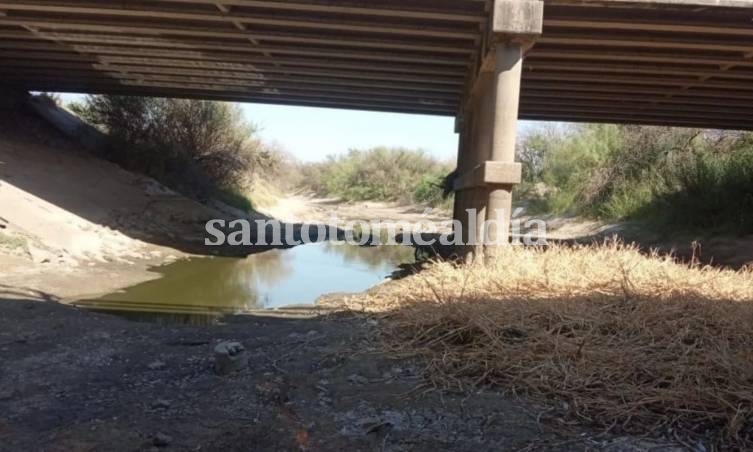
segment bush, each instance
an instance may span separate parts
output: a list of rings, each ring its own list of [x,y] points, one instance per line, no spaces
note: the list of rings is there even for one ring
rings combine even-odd
[[[219,190],[216,195],[219,200],[230,206],[245,212],[250,212],[254,210],[253,202],[245,195],[236,191],[228,190]]]
[[[305,165],[302,169],[304,186],[320,195],[338,197],[347,201],[391,201],[409,203],[422,203],[437,205],[443,203],[442,190],[442,178],[452,170],[452,165],[437,160],[422,151],[398,148],[394,149],[381,147],[365,151],[352,150],[343,156],[330,156],[326,162]]]
[[[753,135],[744,133],[714,132],[680,128],[608,125],[579,125],[557,134],[537,132],[523,138],[519,153],[524,164],[524,175],[528,188],[542,182],[548,187],[545,196],[533,203],[537,209],[555,213],[571,212],[609,220],[630,219],[649,221],[657,225],[679,228],[734,231],[744,233],[753,231]]]
[[[208,101],[121,96],[88,96],[83,104],[73,104],[69,108],[109,135],[109,145],[103,151],[104,157],[128,169],[146,174],[181,192],[198,197],[215,196],[228,199],[227,193],[244,193],[253,175],[268,171],[275,166],[275,156],[267,150],[255,136],[256,128],[243,120],[240,110],[231,104]]]
[[[632,216],[649,218],[664,225],[682,224],[691,229],[705,229],[747,233],[753,232],[753,140],[749,134],[729,144],[721,146],[711,146],[707,143],[702,147],[675,157],[671,160],[662,173],[662,179],[654,190],[654,196],[651,202],[637,208]]]
[[[414,202],[430,205],[439,205],[444,203],[445,199],[443,191],[444,175],[440,174],[428,174],[423,176],[415,188],[413,193],[413,197]]]

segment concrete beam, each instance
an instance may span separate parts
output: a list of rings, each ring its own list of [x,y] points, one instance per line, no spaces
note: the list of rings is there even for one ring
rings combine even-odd
[[[508,162],[488,161],[459,176],[456,181],[454,187],[456,191],[466,190],[473,188],[486,187],[490,185],[516,185],[522,183],[522,164],[515,162]]]
[[[535,0],[496,0],[494,6],[492,31],[496,37],[510,38],[515,39],[533,39],[542,34],[543,30],[544,14],[544,6],[543,1]]]
[[[696,7],[694,6],[709,7],[738,8],[753,8],[753,0],[547,0],[547,2],[552,4],[573,5],[584,5],[594,7],[610,7],[621,4],[633,7],[636,6],[642,6],[646,8],[655,8],[671,6],[684,7]]]
[[[495,91],[479,80],[495,74],[495,48],[501,45],[519,44],[525,55],[520,116],[526,119],[565,121],[595,121],[753,130],[753,30],[749,25],[753,0],[496,0],[350,0],[156,0],[125,6],[125,2],[86,0],[0,0],[0,83],[25,89],[102,91],[146,95],[203,96],[242,101],[253,99],[284,104],[316,105],[466,116],[466,134],[481,145],[469,145],[469,168],[491,159],[487,103]],[[538,37],[542,2],[545,15],[543,36]]]

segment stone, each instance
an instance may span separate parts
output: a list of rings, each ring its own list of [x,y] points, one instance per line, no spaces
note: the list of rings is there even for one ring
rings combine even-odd
[[[169,409],[171,405],[171,402],[167,400],[161,399],[160,399],[156,401],[150,406],[154,409]]]
[[[29,255],[34,263],[39,264],[47,264],[51,262],[54,258],[54,254],[44,249],[40,248],[28,243],[26,248]]]
[[[232,373],[237,372],[247,367],[249,358],[244,346],[238,342],[222,342],[216,346],[214,350],[215,370],[218,375],[228,375]]]
[[[162,448],[167,447],[171,444],[173,438],[168,435],[161,433],[157,433],[154,438],[152,442],[154,446]]]
[[[369,380],[361,375],[354,374],[347,377],[348,382],[349,382],[353,384],[364,385],[369,383]]]
[[[166,367],[166,363],[158,360],[153,362],[148,365],[148,368],[155,371],[164,369]]]

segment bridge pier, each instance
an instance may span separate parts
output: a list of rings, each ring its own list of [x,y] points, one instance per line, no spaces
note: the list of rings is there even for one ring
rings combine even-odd
[[[539,0],[496,0],[487,37],[482,44],[482,57],[476,75],[470,84],[459,117],[457,131],[460,135],[458,166],[458,177],[455,183],[456,198],[455,217],[462,224],[464,245],[460,251],[466,257],[478,260],[494,256],[499,247],[509,245],[513,187],[521,182],[522,166],[515,162],[516,141],[523,60],[525,52],[542,32],[543,22],[543,3]]]

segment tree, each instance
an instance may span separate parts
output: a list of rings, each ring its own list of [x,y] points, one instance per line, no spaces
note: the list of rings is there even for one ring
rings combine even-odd
[[[129,169],[145,173],[176,189],[185,193],[203,196],[215,191],[242,191],[250,182],[255,170],[273,167],[274,155],[267,151],[257,136],[257,128],[245,121],[239,108],[231,104],[211,101],[104,95],[87,96],[84,103],[71,105],[70,109],[107,134],[110,140],[109,146],[104,150],[104,157]]]

